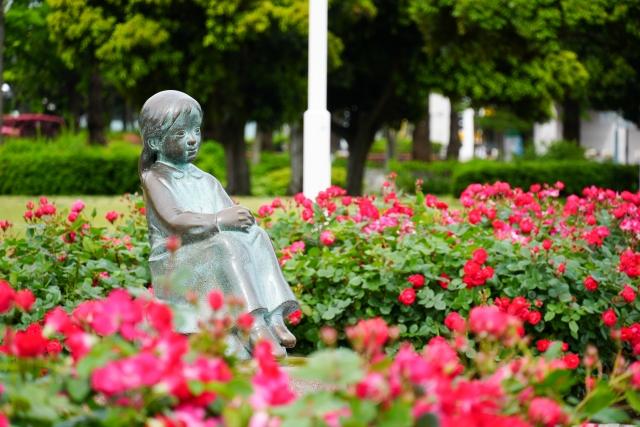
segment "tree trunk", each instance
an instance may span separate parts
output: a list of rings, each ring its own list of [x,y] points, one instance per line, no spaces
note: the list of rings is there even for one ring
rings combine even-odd
[[[257,133],[257,137],[260,136],[261,143],[261,147],[262,151],[274,151],[275,149],[273,142],[273,131],[269,129],[265,129]]]
[[[250,183],[249,166],[247,159],[247,152],[246,143],[244,137],[244,121],[240,122],[233,122],[223,125],[221,133],[221,138],[225,151],[225,156],[227,183],[227,192],[234,195],[250,195],[251,189]]]
[[[287,189],[288,194],[296,194],[302,192],[303,188],[303,135],[301,123],[295,123],[291,125],[289,150],[290,154],[291,175],[288,190]]]
[[[412,159],[428,162],[432,160],[432,147],[430,139],[430,117],[427,109],[427,113],[417,122],[415,124],[413,132],[412,145]]]
[[[353,140],[349,141],[349,154],[348,163],[347,186],[346,191],[351,195],[359,195],[362,193],[364,173],[366,165],[367,156],[375,135],[375,129],[367,128],[363,126],[358,131]]]
[[[101,145],[106,145],[106,139],[104,130],[105,126],[105,122],[102,93],[103,91],[103,85],[102,78],[96,66],[94,66],[90,75],[88,104],[88,119],[89,141],[90,144]]]
[[[3,84],[3,75],[4,67],[3,69],[4,39],[4,31],[5,33],[4,24],[4,0],[0,0],[0,144],[3,140],[3,137],[1,131],[3,124],[3,120],[4,108],[2,88]]]
[[[459,136],[459,120],[458,113],[455,108],[457,101],[451,98],[450,99],[451,106],[450,117],[450,121],[449,132],[450,130],[449,142],[447,148],[446,156],[448,160],[458,160],[459,156],[459,151],[461,147],[461,142]]]
[[[397,143],[397,132],[387,127],[384,131],[384,136],[387,141],[385,157],[385,169],[388,170],[389,168],[389,162],[396,159]]]
[[[572,141],[579,145],[580,145],[580,104],[575,100],[570,98],[566,98],[563,103],[562,119],[563,131],[563,139],[567,141]]]

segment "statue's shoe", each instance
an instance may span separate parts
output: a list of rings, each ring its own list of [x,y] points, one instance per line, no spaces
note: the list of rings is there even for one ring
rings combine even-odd
[[[291,348],[295,347],[296,343],[296,338],[287,328],[282,322],[277,322],[269,326],[272,332],[277,338],[281,345],[287,348]]]
[[[279,344],[278,340],[274,335],[269,327],[265,325],[262,325],[252,328],[249,334],[249,343],[252,349],[258,341],[267,341],[271,343],[272,353],[276,358],[284,358],[287,354],[285,349]]]

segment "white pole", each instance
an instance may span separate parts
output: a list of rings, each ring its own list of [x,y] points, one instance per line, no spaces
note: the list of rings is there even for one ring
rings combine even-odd
[[[462,128],[463,134],[461,148],[459,152],[459,159],[461,162],[468,161],[473,159],[474,153],[474,110],[470,108],[466,108],[463,113],[463,124]]]
[[[303,192],[307,198],[315,198],[320,191],[324,190],[331,185],[330,138],[330,113],[326,110],[327,88],[327,39],[328,17],[328,0],[309,0],[309,34],[308,57],[308,110],[304,113],[303,146]]]

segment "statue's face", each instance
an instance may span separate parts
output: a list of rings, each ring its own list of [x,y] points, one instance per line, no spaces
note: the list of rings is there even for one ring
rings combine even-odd
[[[201,141],[200,127],[201,121],[201,116],[196,110],[189,113],[182,113],[168,130],[163,142],[161,150],[161,156],[164,160],[174,164],[179,165],[192,162],[195,158],[200,147]]]

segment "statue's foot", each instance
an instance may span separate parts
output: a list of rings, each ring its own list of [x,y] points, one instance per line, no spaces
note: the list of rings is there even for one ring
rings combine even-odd
[[[278,340],[280,344],[286,348],[291,348],[295,347],[296,343],[296,337],[289,331],[284,322],[281,316],[275,316],[271,319],[270,326],[271,330]]]
[[[271,343],[272,353],[276,358],[284,358],[287,354],[285,349],[279,343],[277,338],[275,337],[270,328],[265,325],[260,325],[251,329],[249,336],[249,343],[252,349],[260,341],[267,341]]]

